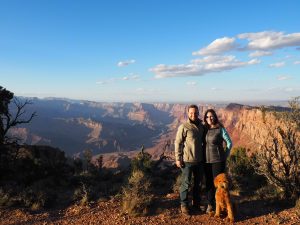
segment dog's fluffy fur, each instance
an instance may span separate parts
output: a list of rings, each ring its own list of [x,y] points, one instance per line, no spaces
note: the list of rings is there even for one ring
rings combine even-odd
[[[232,203],[230,199],[230,196],[228,188],[229,184],[227,177],[225,174],[226,173],[222,173],[217,176],[216,176],[214,180],[214,184],[216,188],[215,198],[216,200],[216,210],[215,217],[220,217],[221,210],[222,211],[227,211],[227,218],[230,222],[234,222],[234,218],[233,207]]]

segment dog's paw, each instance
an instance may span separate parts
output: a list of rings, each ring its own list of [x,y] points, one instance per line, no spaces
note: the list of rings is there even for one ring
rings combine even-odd
[[[215,214],[212,210],[211,212],[208,212],[208,215],[211,217],[215,216]]]
[[[216,218],[220,218],[220,214],[215,214],[214,217]]]
[[[232,218],[226,217],[225,220],[227,222],[234,223],[234,218]]]

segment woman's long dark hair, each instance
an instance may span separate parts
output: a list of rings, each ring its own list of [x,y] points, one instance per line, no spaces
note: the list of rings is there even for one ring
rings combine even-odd
[[[216,126],[217,125],[222,126],[222,124],[220,123],[216,113],[213,109],[208,109],[204,114],[204,119],[205,125],[208,129],[209,127],[209,126],[206,119],[207,115],[209,112],[214,116]]]

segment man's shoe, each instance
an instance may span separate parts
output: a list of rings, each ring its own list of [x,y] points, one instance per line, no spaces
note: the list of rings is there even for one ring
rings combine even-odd
[[[196,205],[192,205],[192,209],[194,212],[201,213],[203,212],[199,204],[194,204]]]
[[[181,205],[181,210],[182,214],[189,215],[190,215],[190,212],[188,207],[184,205]]]

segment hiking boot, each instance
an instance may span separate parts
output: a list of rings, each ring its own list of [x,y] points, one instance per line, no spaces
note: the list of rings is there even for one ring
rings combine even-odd
[[[195,212],[199,213],[203,212],[200,206],[200,204],[193,204],[192,206],[192,210]]]
[[[213,213],[214,209],[212,205],[210,204],[208,204],[206,211],[207,214],[209,214]]]
[[[181,205],[181,210],[182,214],[189,215],[190,215],[190,211],[188,207],[184,205]]]

